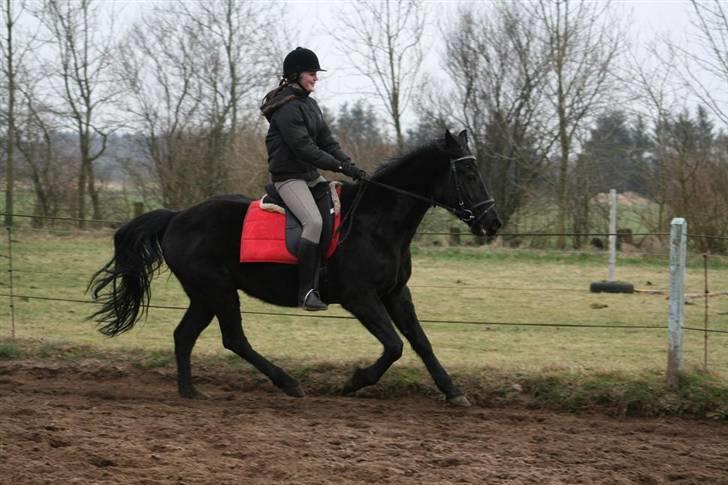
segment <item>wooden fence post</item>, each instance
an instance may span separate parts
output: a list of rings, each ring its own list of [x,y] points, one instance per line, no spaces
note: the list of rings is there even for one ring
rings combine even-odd
[[[134,202],[133,205],[133,211],[134,217],[138,217],[144,213],[144,203],[142,202]]]
[[[449,230],[449,246],[460,246],[461,243],[460,238],[460,231],[459,227],[450,227]]]
[[[13,256],[12,248],[13,244],[12,235],[12,226],[8,225],[6,227],[8,239],[8,266],[9,288],[10,309],[11,325],[11,336],[12,340],[15,340],[16,336],[15,313],[14,286],[14,279]]]
[[[678,386],[679,380],[679,372],[682,368],[683,360],[683,338],[682,331],[684,319],[686,243],[687,239],[687,222],[682,218],[674,218],[671,223],[670,254],[669,270],[670,280],[669,314],[668,319],[668,354],[666,378],[668,387],[674,388]]]

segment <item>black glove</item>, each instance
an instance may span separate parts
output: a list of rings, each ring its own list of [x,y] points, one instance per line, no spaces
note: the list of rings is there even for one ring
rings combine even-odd
[[[349,160],[342,162],[340,170],[343,174],[350,177],[355,180],[358,180],[367,177],[367,173],[363,170],[357,167],[354,163]]]

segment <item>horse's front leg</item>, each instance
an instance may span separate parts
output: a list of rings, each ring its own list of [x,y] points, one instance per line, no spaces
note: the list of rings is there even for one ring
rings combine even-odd
[[[383,301],[385,306],[396,326],[405,337],[422,360],[440,391],[444,393],[449,403],[459,406],[468,407],[470,403],[460,390],[456,387],[448,373],[438,360],[426,335],[417,317],[410,291],[405,285],[400,291],[384,296]]]
[[[402,356],[403,343],[392,325],[389,315],[381,300],[373,293],[359,296],[349,301],[342,301],[342,306],[356,317],[367,329],[373,335],[383,344],[383,353],[373,364],[365,368],[356,368],[348,383],[346,383],[343,390],[345,394],[352,393],[366,386],[375,384],[392,364]]]

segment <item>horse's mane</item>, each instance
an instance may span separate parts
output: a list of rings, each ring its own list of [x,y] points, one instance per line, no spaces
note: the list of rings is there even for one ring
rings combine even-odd
[[[398,171],[398,169],[407,166],[415,159],[420,159],[431,156],[440,150],[441,140],[435,140],[416,147],[402,155],[386,159],[379,165],[372,175],[373,179],[384,178],[393,173]]]

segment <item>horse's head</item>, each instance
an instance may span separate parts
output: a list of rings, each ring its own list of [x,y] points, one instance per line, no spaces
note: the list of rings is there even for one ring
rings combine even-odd
[[[456,138],[447,130],[445,136],[442,149],[449,161],[449,176],[436,186],[434,194],[435,200],[445,206],[454,208],[453,213],[469,226],[472,233],[479,236],[495,236],[502,223],[496,212],[494,200],[489,194],[479,169],[475,158],[469,148],[467,132],[463,130]]]

